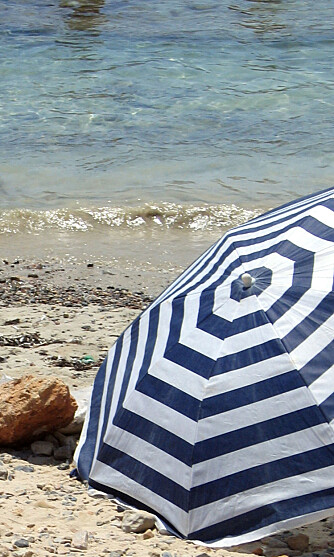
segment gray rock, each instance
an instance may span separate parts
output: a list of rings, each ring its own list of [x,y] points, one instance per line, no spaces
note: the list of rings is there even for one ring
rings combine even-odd
[[[73,456],[73,452],[72,449],[68,446],[61,446],[61,447],[54,449],[54,458],[57,460],[71,460]]]
[[[109,557],[121,557],[124,553],[124,551],[122,550],[117,550],[110,552],[108,556]]]
[[[273,548],[288,548],[287,543],[277,537],[271,536],[272,537],[263,538],[261,541],[265,546]]]
[[[20,548],[24,548],[29,547],[29,541],[27,539],[23,538],[16,539],[13,543],[14,546]]]
[[[88,546],[88,535],[87,531],[79,531],[74,535],[71,543],[71,547],[82,550],[87,550]]]
[[[26,473],[31,473],[35,471],[35,470],[33,466],[25,465],[20,465],[15,467],[14,466],[14,470],[18,471],[22,471]]]
[[[52,456],[54,449],[55,448],[53,444],[47,441],[36,441],[31,444],[31,449],[34,455]]]
[[[145,511],[135,511],[127,510],[124,514],[122,522],[122,527],[123,531],[128,532],[142,533],[149,529],[154,528],[155,524],[155,516]]]
[[[6,467],[4,466],[2,462],[0,462],[0,480],[7,480],[8,478],[8,471]]]

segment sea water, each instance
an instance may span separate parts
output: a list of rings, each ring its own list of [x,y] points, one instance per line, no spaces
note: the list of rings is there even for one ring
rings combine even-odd
[[[334,155],[334,9],[330,0],[163,0],[3,0],[0,5],[0,256],[31,256],[46,257],[49,253],[88,258],[101,256],[162,265],[186,265],[225,231],[269,208],[333,185]]]

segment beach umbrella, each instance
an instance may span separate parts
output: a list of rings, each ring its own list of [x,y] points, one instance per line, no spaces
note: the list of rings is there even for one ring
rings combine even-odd
[[[334,352],[333,348],[334,188],[290,203],[231,230],[196,261],[142,313],[114,344],[96,377],[89,409],[75,456],[78,474],[92,487],[153,511],[183,537],[223,546],[232,546],[334,514]]]

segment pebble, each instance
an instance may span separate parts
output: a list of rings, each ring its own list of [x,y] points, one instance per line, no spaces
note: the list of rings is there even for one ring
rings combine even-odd
[[[23,465],[19,465],[14,467],[14,470],[19,471],[21,471],[27,473],[31,473],[35,471],[35,468],[33,466]]]
[[[288,537],[286,541],[290,549],[294,550],[303,551],[307,549],[309,545],[309,537],[306,535],[301,533],[296,535]]]
[[[87,550],[88,546],[88,532],[86,531],[79,531],[74,535],[71,543],[71,547],[82,550]]]
[[[28,540],[24,538],[20,538],[16,540],[13,543],[14,546],[20,548],[25,548],[30,546],[28,545],[30,545]]]
[[[31,444],[31,449],[34,455],[40,455],[51,456],[53,453],[54,449],[54,445],[51,443],[47,441],[36,441]]]
[[[122,522],[122,527],[123,531],[128,532],[140,533],[150,529],[154,528],[155,524],[155,519],[154,515],[144,511],[125,511]]]
[[[8,471],[6,467],[4,466],[2,462],[0,462],[0,480],[7,480],[8,478]]]

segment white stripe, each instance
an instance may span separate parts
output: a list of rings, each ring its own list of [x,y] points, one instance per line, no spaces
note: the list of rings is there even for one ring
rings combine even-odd
[[[208,417],[203,419],[198,422],[198,431],[197,440],[201,441],[236,430],[251,425],[293,412],[310,406],[314,405],[314,399],[306,386],[301,388],[274,396],[270,398],[256,402],[252,404]],[[270,366],[270,361],[267,365]]]
[[[286,478],[247,490],[206,505],[190,511],[191,531],[208,527],[215,523],[233,518],[258,508],[277,502],[327,489],[334,487],[334,465],[292,477]]]
[[[324,293],[320,291],[308,290],[302,297],[275,322],[274,326],[280,338],[283,338],[287,335],[308,317],[308,316],[324,298]]]
[[[232,336],[225,339],[222,344],[221,351],[221,356],[229,355],[234,354],[246,349],[250,348],[255,347],[271,340],[277,339],[276,333],[271,323],[269,323],[241,333]]]
[[[98,460],[94,465],[94,469],[92,473],[91,478],[101,484],[125,494],[147,505],[157,512],[163,515],[165,519],[175,526],[180,533],[186,536],[189,532],[188,526],[189,518],[188,513],[184,511],[169,501],[150,490],[128,477],[113,469]]]
[[[163,475],[184,488],[190,491],[192,476],[192,469],[181,461],[150,443],[133,434],[113,425],[108,431],[104,439],[105,443],[123,452],[148,467]]]
[[[197,423],[184,415],[153,399],[139,392],[135,391],[127,398],[123,406],[130,411],[150,421],[154,421],[155,424],[172,433],[192,444],[194,444],[196,439]]]
[[[126,367],[126,363],[131,345],[131,327],[126,330],[123,336],[123,343],[120,357],[116,372],[113,392],[108,419],[108,424],[110,424],[118,407],[120,393],[122,388],[124,375]],[[107,389],[111,372],[114,361],[115,351],[113,350],[108,354],[106,379],[104,386],[104,391],[108,390]],[[105,408],[105,403],[107,392],[104,392],[103,398],[101,402],[101,408]],[[101,429],[103,420],[100,417],[99,429]]]
[[[149,368],[149,375],[151,375],[189,395],[201,401],[208,381],[199,375],[171,361],[164,359],[162,359]]]
[[[266,441],[237,450],[231,453],[213,458],[199,463],[193,466],[193,486],[197,486],[226,477],[233,474],[258,466],[284,458],[302,453],[328,445],[334,442],[334,433],[326,423]]]
[[[240,388],[283,374],[287,372],[292,371],[293,367],[290,359],[287,354],[281,354],[272,358],[271,358],[269,362],[266,360],[244,367],[211,377],[206,387],[205,397],[210,397],[231,391],[235,389]]]
[[[136,355],[132,367],[132,371],[129,380],[128,384],[125,398],[132,392],[135,387],[143,360],[145,354],[146,342],[148,334],[149,322],[150,313],[144,313],[141,317],[137,322],[138,330],[138,337],[136,351]]]
[[[217,337],[197,328],[197,323],[200,306],[200,293],[188,295],[185,299],[183,320],[180,335],[180,343],[212,359],[216,359],[220,352],[222,341]]]
[[[329,369],[317,378],[314,382],[309,385],[309,389],[314,397],[318,404],[320,404],[326,400],[333,393],[334,377],[334,364]]]
[[[106,397],[107,399],[108,388],[107,388],[109,381],[111,369],[111,363],[113,359],[116,348],[115,344],[110,350],[107,358],[105,374],[105,378],[103,386],[103,391],[101,399],[101,403],[99,409],[99,418],[97,426],[97,430],[96,434],[93,461],[96,457],[96,454],[99,446],[104,418],[106,408],[105,407]]]
[[[291,352],[290,351],[290,356],[293,362],[295,362],[296,369],[300,369],[303,367],[319,353],[333,340],[334,320],[334,314],[317,329]]]
[[[198,541],[194,541],[194,543],[214,548],[226,548],[254,541],[259,540],[265,537],[303,526],[307,524],[314,523],[326,518],[333,516],[334,512],[334,507],[316,512],[283,520],[255,530],[239,536],[229,536],[220,540],[210,543],[206,543]]]
[[[162,358],[166,349],[167,344],[170,331],[170,322],[172,314],[172,304],[170,300],[166,300],[160,305],[159,314],[159,319],[158,323],[156,336],[154,349],[152,354],[150,367],[155,365],[154,364]]]

